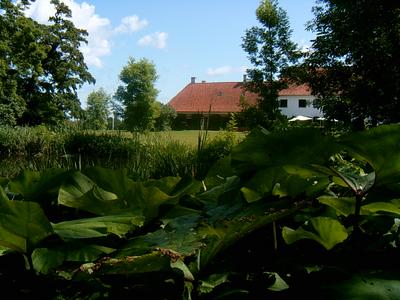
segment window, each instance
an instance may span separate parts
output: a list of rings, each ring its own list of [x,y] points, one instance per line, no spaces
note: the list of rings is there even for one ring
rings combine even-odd
[[[288,107],[288,103],[287,101],[289,100],[285,99],[280,99],[279,102],[279,107],[284,108],[284,107]]]
[[[299,99],[298,106],[302,108],[308,107],[307,106],[307,100],[303,99]]]

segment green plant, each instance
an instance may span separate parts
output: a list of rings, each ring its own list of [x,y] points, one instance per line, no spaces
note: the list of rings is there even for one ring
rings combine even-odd
[[[168,177],[136,182],[124,171],[96,167],[79,171],[56,170],[45,172],[26,172],[17,178],[1,181],[0,208],[0,240],[1,246],[0,261],[15,262],[24,256],[28,272],[22,267],[18,272],[30,274],[31,281],[18,280],[18,275],[5,268],[0,271],[20,284],[19,297],[24,290],[39,294],[29,283],[43,281],[52,283],[51,297],[63,299],[145,297],[157,299],[255,299],[259,298],[288,299],[307,296],[312,299],[347,299],[376,297],[380,299],[396,299],[399,289],[398,255],[400,202],[400,152],[399,146],[400,126],[392,125],[336,137],[325,135],[315,128],[300,128],[272,133],[262,129],[254,130],[212,168],[202,182],[189,177]]]

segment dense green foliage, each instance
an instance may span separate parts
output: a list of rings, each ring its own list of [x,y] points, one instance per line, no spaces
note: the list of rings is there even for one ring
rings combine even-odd
[[[199,177],[204,176],[210,166],[222,156],[227,155],[234,145],[239,142],[239,137],[230,133],[217,133],[212,136],[208,134],[201,149],[196,149],[196,142],[186,141],[166,133],[156,133],[136,134],[132,137],[122,132],[108,132],[82,131],[70,129],[50,131],[42,125],[37,127],[0,127],[0,172],[2,176],[12,177],[18,174],[23,170],[30,170],[41,171],[50,168],[62,168],[79,170],[94,166],[100,166],[114,169],[119,168],[125,168],[129,176],[137,180],[146,180],[150,178],[159,178],[167,176],[194,176]],[[199,133],[195,132],[190,134],[195,139]]]
[[[281,80],[281,73],[287,66],[296,62],[300,56],[296,44],[290,40],[291,32],[287,15],[285,11],[279,7],[276,0],[262,0],[256,11],[257,20],[259,21],[261,26],[257,27],[255,26],[247,30],[243,39],[242,47],[248,54],[249,59],[254,68],[246,70],[249,80],[245,86],[247,90],[254,92],[260,95],[260,99],[256,108],[242,104],[243,114],[249,114],[244,119],[249,120],[268,129],[272,129],[277,126],[286,119],[281,113],[279,108],[278,97],[278,92],[287,86],[286,82]]]
[[[154,84],[158,76],[154,64],[148,60],[143,58],[136,62],[133,58],[130,58],[126,66],[124,66],[120,74],[120,79],[123,84],[118,87],[114,97],[124,106],[124,117],[125,129],[132,131],[142,131],[154,129],[155,120],[159,114],[159,107],[157,104],[156,99],[158,92],[155,87]]]
[[[273,134],[262,129],[255,130],[226,157],[216,163],[202,182],[188,177],[166,177],[156,180],[134,181],[122,170],[113,170],[96,167],[79,171],[56,169],[39,172],[26,171],[18,177],[1,180],[0,257],[2,291],[10,293],[13,298],[40,296],[49,299],[111,299],[133,297],[155,299],[395,299],[399,292],[399,240],[400,126],[391,125],[334,138],[312,128],[299,128]]]
[[[85,129],[99,130],[103,130],[107,129],[108,123],[108,119],[110,112],[109,108],[111,101],[111,96],[101,87],[98,91],[93,91],[88,95],[87,100],[87,106],[83,114],[83,118],[81,118],[81,122],[82,122]]]
[[[156,131],[162,131],[171,130],[173,122],[177,116],[177,113],[174,108],[173,109],[170,105],[161,103],[162,102],[157,102],[157,103],[159,107],[158,112],[159,110],[159,115],[155,120],[155,124],[154,126]]]
[[[56,9],[55,15],[49,18],[49,25],[42,25],[31,19],[24,16],[23,9],[29,5],[29,1],[20,1],[0,0],[0,124],[7,125],[20,125],[57,124],[69,116],[79,116],[80,104],[77,95],[77,89],[85,83],[93,83],[94,79],[88,71],[82,54],[79,49],[81,44],[86,42],[86,32],[76,28],[69,19],[71,12],[63,3],[57,0],[52,1]]]
[[[335,0],[320,0],[318,5],[314,9],[315,18],[309,25],[309,29],[316,33],[316,37],[312,44],[311,50],[303,66],[304,80],[309,83],[318,99],[317,106],[321,108],[327,117],[342,121],[356,129],[362,129],[366,125],[375,126],[379,123],[395,123],[400,121],[399,106],[400,84],[400,59],[398,54],[400,50],[400,2],[389,0],[378,1],[370,0],[339,1]]]

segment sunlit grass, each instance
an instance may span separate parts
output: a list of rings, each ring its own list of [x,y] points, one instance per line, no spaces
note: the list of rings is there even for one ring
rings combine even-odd
[[[146,141],[157,139],[168,142],[174,141],[185,144],[190,146],[197,147],[198,143],[199,134],[207,134],[207,139],[211,140],[225,133],[222,131],[210,131],[188,130],[183,130],[179,131],[170,131],[156,132],[152,132],[133,134],[127,131],[103,131],[100,133],[107,134],[114,134],[121,135],[127,137],[133,137],[134,134],[140,141],[146,143]],[[232,132],[239,140],[243,139],[247,134],[243,132]]]

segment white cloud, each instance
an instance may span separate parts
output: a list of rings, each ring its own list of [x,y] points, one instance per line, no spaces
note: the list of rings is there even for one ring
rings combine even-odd
[[[208,68],[206,73],[210,76],[218,76],[231,74],[238,73],[245,73],[247,68],[245,67],[240,67],[224,66],[220,66],[222,67],[212,68]]]
[[[72,15],[71,20],[77,28],[84,29],[88,32],[87,40],[88,44],[82,44],[80,48],[84,56],[87,65],[99,68],[103,65],[102,61],[103,57],[111,54],[112,48],[112,39],[115,34],[130,33],[139,31],[148,25],[147,19],[141,19],[135,15],[129,16],[122,18],[120,25],[112,29],[110,19],[101,17],[95,12],[95,6],[84,2],[80,4],[73,0],[61,0],[70,8]],[[55,9],[49,0],[35,0],[25,12],[27,16],[32,18],[41,23],[48,24],[49,17],[54,15]],[[161,49],[166,48],[167,33],[161,32],[156,32],[155,34],[147,36],[139,40],[138,44],[142,46],[149,45]]]
[[[167,42],[168,34],[164,32],[155,32],[155,33],[151,35],[147,35],[143,37],[138,41],[138,45],[143,46],[151,46],[159,49],[163,49],[166,48],[167,44]]]
[[[102,67],[102,57],[111,54],[111,44],[109,40],[111,35],[111,25],[109,19],[101,17],[95,13],[95,6],[89,4],[85,2],[81,4],[76,3],[74,0],[64,0],[63,2],[70,8],[72,15],[71,19],[76,27],[82,29],[86,29],[89,35],[86,37],[88,44],[81,45],[81,50],[88,66]],[[55,8],[50,2],[50,0],[35,0],[26,12],[26,15],[36,20],[41,23],[48,23],[48,18],[55,13]]]
[[[139,31],[148,25],[148,21],[144,19],[145,20],[140,20],[139,16],[134,15],[132,16],[124,17],[121,22],[121,23],[115,30],[115,32],[120,33],[127,33]]]

